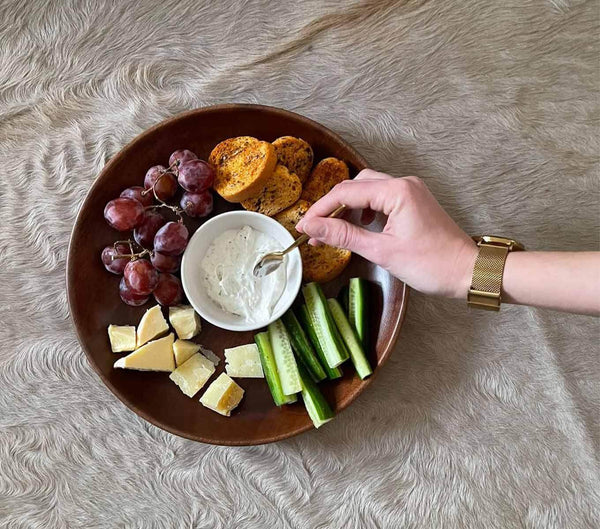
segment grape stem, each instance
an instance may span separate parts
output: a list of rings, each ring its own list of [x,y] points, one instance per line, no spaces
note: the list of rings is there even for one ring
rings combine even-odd
[[[151,255],[152,252],[149,250],[136,243],[130,239],[126,240],[116,241],[114,242],[113,247],[117,252],[117,244],[128,244],[130,253],[128,254],[123,254],[117,253],[111,256],[111,261],[124,258],[130,258],[132,262],[137,259],[141,258],[147,255]],[[142,248],[142,252],[134,252],[133,248],[133,244],[135,244],[141,248]]]
[[[146,210],[161,208],[166,208],[172,211],[178,216],[179,220],[179,222],[183,222],[183,218],[182,216],[183,210],[180,208],[176,206],[168,204],[164,202],[156,197],[158,201],[159,199],[160,204],[157,204],[145,207],[145,211]]]
[[[119,259],[124,258],[130,258],[132,262],[133,261],[143,257],[147,255],[151,255],[152,251],[145,249],[143,251],[138,253],[124,254],[118,254],[111,256],[111,260]]]
[[[151,188],[146,189],[140,193],[142,196],[146,196],[152,189],[155,198],[162,203],[162,202],[157,196],[155,191],[155,187],[162,177],[168,173],[173,174],[176,178],[178,175],[178,164],[179,160],[177,158],[167,169],[161,170],[161,174],[159,176],[153,184]]]
[[[127,244],[129,247],[130,254],[133,254],[133,247],[134,241],[130,240],[132,239],[126,239],[128,240],[123,240],[115,241],[113,245],[114,250],[118,253],[117,249],[117,245],[120,244]],[[113,259],[114,261],[114,256]]]
[[[184,221],[182,215],[183,211],[182,209],[172,205],[168,204],[159,198],[156,192],[155,187],[160,180],[165,174],[170,173],[177,177],[178,175],[178,169],[179,159],[176,159],[167,169],[163,170],[159,176],[153,184],[152,187],[141,192],[142,196],[144,196],[152,190],[154,197],[159,203],[158,205],[154,205],[148,206],[144,209],[146,210],[164,207],[174,212],[178,216],[180,224]]]

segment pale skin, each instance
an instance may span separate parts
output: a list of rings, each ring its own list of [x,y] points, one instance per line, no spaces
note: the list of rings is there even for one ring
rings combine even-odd
[[[343,182],[314,204],[299,223],[296,229],[311,236],[310,244],[327,244],[348,249],[381,266],[413,288],[426,294],[466,300],[478,251],[476,244],[452,219],[444,210],[422,181],[416,177],[395,178],[366,168],[355,179]],[[600,315],[600,252],[553,252],[526,251],[509,253],[504,270],[502,302],[526,305],[582,314]],[[363,222],[368,223],[372,218],[372,211],[384,214],[388,219],[382,232],[373,232],[342,219],[330,219],[325,217],[342,203],[349,208],[363,210]]]

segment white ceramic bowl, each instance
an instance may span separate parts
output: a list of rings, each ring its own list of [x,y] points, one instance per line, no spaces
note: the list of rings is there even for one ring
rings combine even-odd
[[[183,288],[189,301],[199,315],[212,324],[221,328],[234,331],[248,331],[261,329],[279,318],[288,310],[299,292],[302,276],[302,265],[299,250],[295,249],[286,256],[285,261],[281,266],[286,266],[287,280],[285,289],[268,320],[257,322],[249,322],[241,317],[225,311],[208,296],[203,286],[200,264],[212,242],[225,231],[249,226],[274,238],[285,248],[293,243],[294,239],[288,231],[274,219],[258,213],[240,210],[223,213],[212,218],[200,226],[191,238],[183,255],[181,267],[181,276]]]

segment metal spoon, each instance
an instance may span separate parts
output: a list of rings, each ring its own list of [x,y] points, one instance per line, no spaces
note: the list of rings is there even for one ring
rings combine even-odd
[[[283,263],[285,255],[310,239],[309,235],[303,234],[295,240],[294,243],[287,248],[281,251],[272,252],[265,255],[258,261],[253,270],[254,277],[263,277],[273,272]],[[333,218],[338,216],[346,209],[346,205],[341,205],[331,213],[328,217]]]

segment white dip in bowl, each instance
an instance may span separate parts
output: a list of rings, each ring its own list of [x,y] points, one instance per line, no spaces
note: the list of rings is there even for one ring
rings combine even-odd
[[[296,249],[288,254],[278,270],[262,278],[255,278],[252,273],[254,266],[263,255],[272,251],[281,250],[293,243],[293,238],[285,228],[272,218],[257,213],[245,211],[232,211],[214,217],[199,227],[190,240],[182,259],[181,276],[184,290],[189,301],[201,317],[214,325],[228,330],[241,331],[257,330],[278,319],[292,304],[299,291],[302,275],[302,266],[299,251]]]

